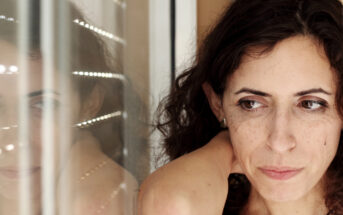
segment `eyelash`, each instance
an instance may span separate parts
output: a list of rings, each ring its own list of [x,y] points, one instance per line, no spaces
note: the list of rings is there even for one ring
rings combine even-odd
[[[42,110],[46,107],[43,106],[47,105],[42,101],[44,100],[40,100],[36,102],[32,104],[31,103],[31,108],[36,109],[34,110],[44,111]],[[52,108],[57,109],[55,108],[59,108],[60,104],[59,101],[58,101],[54,99],[48,98],[47,101],[48,102],[52,103]]]
[[[242,99],[240,101],[239,99],[237,106],[238,106],[242,109],[249,112],[256,112],[257,110],[257,108],[253,109],[248,109],[244,107],[244,103],[245,104],[253,102],[258,102],[254,100]]]
[[[306,109],[305,107],[306,111],[310,112],[325,111],[326,108],[328,108],[328,103],[324,101],[314,100],[302,100],[297,106],[303,107],[304,102],[307,102],[316,104],[320,105],[320,107],[316,109],[310,110],[312,109],[307,108]],[[253,100],[246,99],[242,99],[238,101],[237,106],[238,106],[242,109],[249,112],[257,112],[259,108],[249,109],[246,108],[245,109],[244,104],[253,102],[260,103],[260,102]]]
[[[310,111],[325,111],[326,108],[328,108],[328,103],[324,101],[314,100],[304,100],[299,103],[300,105],[304,103],[305,102],[313,103],[319,105],[320,105],[320,107],[316,109],[313,110],[309,109],[306,110]]]

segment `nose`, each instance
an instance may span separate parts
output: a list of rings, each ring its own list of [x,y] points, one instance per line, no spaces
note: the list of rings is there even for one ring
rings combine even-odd
[[[292,127],[291,118],[291,114],[289,111],[285,110],[286,111],[279,111],[275,112],[270,122],[267,144],[268,147],[273,151],[280,153],[291,151],[296,147],[296,141],[293,132],[292,132],[294,128]]]

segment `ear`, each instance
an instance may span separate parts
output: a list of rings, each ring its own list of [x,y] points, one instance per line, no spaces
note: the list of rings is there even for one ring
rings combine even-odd
[[[95,117],[100,110],[102,106],[104,99],[104,89],[98,84],[96,84],[93,88],[89,95],[86,97],[85,101],[81,102],[81,111],[80,116],[81,120],[87,120]]]
[[[215,93],[213,89],[210,85],[210,84],[206,82],[202,84],[202,88],[206,96],[211,109],[214,114],[218,120],[219,121],[220,121],[224,118],[224,114],[222,105],[222,101],[220,97]]]

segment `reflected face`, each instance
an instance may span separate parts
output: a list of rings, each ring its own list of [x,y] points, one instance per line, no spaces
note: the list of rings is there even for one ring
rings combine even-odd
[[[21,179],[31,179],[35,190],[34,195],[39,195],[40,189],[41,166],[43,145],[42,142],[42,129],[43,111],[47,103],[51,108],[54,118],[49,124],[52,128],[50,133],[48,139],[54,141],[54,152],[59,152],[58,144],[60,139],[59,115],[58,114],[61,107],[61,97],[59,87],[58,78],[54,76],[54,84],[48,88],[43,86],[42,60],[39,58],[28,58],[28,64],[27,91],[23,94],[19,89],[19,81],[22,74],[20,68],[16,72],[17,69],[19,54],[16,48],[7,42],[0,41],[1,50],[0,55],[0,84],[0,147],[1,151],[0,158],[0,196],[4,196],[7,198],[18,198],[18,185]],[[27,117],[28,123],[26,128],[19,120],[19,105],[22,100],[27,100]],[[21,174],[19,170],[19,153],[26,153],[29,157],[29,163]],[[22,142],[19,137],[19,133],[20,127],[27,131],[28,137],[23,139],[28,142]],[[58,154],[55,155],[55,165],[58,165]],[[76,101],[72,108],[78,109],[78,104]]]
[[[336,153],[338,146],[342,124],[335,106],[335,100],[336,88],[334,72],[331,68],[328,60],[325,55],[323,48],[307,37],[297,36],[280,42],[270,53],[257,57],[245,56],[239,68],[227,81],[227,88],[224,93],[223,100],[223,113],[228,121],[228,125],[235,154],[245,174],[256,190],[264,199],[281,202],[299,199],[309,193],[318,191],[319,184]]]

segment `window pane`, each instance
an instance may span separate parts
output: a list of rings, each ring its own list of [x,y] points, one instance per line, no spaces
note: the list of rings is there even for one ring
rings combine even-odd
[[[136,73],[126,66],[125,58],[129,45],[125,35],[125,24],[127,8],[126,2],[122,0],[92,1],[14,0],[1,0],[0,5],[0,187],[0,214],[28,214],[33,215],[50,214],[135,214],[135,200],[139,184],[149,172],[149,157],[147,115],[148,111],[147,94],[143,87],[137,89],[133,84],[137,79]],[[142,74],[148,74],[147,69],[142,68]]]

